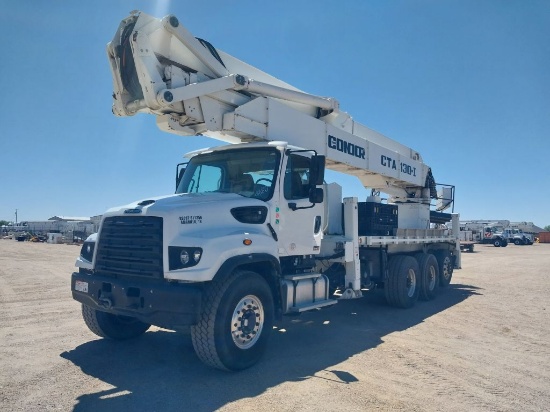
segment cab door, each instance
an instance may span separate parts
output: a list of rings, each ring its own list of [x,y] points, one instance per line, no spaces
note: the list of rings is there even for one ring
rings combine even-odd
[[[324,210],[323,202],[313,203],[309,200],[311,192],[316,187],[314,182],[310,182],[312,161],[311,152],[290,152],[286,158],[286,164],[280,180],[281,188],[279,192],[278,230],[279,238],[279,255],[284,256],[318,254],[323,234],[323,214]]]

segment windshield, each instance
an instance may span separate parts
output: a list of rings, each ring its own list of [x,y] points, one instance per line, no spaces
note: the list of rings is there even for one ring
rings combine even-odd
[[[236,193],[246,197],[251,197],[263,200],[269,200],[272,196],[279,163],[280,153],[274,148],[252,148],[248,149],[225,150],[197,155],[191,159],[179,184],[176,193],[197,193],[220,192]]]

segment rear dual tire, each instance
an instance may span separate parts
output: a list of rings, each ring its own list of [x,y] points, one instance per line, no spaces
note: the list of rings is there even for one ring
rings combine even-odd
[[[438,263],[439,277],[439,287],[448,287],[451,281],[454,268],[454,262],[452,254],[447,250],[440,250],[433,253]]]
[[[434,299],[437,295],[440,282],[439,266],[436,257],[432,254],[420,253],[415,256],[418,262],[420,274],[419,289],[419,299],[426,301]]]
[[[418,298],[420,290],[419,286],[420,270],[418,263],[415,258],[405,255],[396,255],[389,259],[388,274],[384,286],[385,296],[389,305],[401,308],[408,308],[412,307]]]

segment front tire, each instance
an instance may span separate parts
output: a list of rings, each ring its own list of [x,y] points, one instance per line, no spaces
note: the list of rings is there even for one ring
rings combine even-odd
[[[82,304],[82,314],[86,325],[93,333],[101,337],[116,340],[124,340],[134,338],[143,334],[149,329],[150,325],[140,321],[132,317],[117,315],[97,310],[89,306]]]
[[[201,361],[212,367],[223,370],[236,371],[248,368],[258,362],[265,350],[273,325],[274,307],[272,293],[265,279],[253,271],[238,270],[225,279],[212,281],[205,292],[203,303],[203,310],[199,322],[190,328],[194,349]]]

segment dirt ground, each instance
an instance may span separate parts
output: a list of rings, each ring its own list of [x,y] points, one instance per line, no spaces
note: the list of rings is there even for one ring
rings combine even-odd
[[[386,306],[381,294],[374,293],[363,299],[341,302],[334,307],[289,318],[278,324],[264,359],[254,367],[241,373],[227,373],[207,368],[195,357],[189,335],[154,328],[134,341],[117,342],[100,339],[88,331],[81,318],[80,305],[71,299],[69,279],[80,247],[0,240],[0,411],[39,411],[43,410],[108,411],[294,411],[298,410],[395,411],[549,411],[550,398],[550,244],[499,247],[476,245],[475,253],[463,253],[463,269],[455,272],[451,286],[432,302],[419,302],[413,309],[401,310]]]

